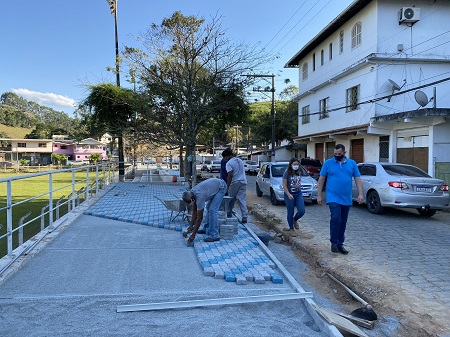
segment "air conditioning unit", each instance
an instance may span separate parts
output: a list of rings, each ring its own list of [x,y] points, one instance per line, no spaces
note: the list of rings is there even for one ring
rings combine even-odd
[[[414,7],[404,7],[400,9],[399,16],[399,24],[404,23],[415,23],[420,20],[420,8]]]

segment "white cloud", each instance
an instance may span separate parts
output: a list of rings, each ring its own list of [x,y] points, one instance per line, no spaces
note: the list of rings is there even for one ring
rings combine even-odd
[[[24,99],[38,103],[38,104],[47,106],[49,105],[61,107],[69,107],[73,108],[77,106],[76,101],[68,97],[52,93],[43,93],[39,92],[31,91],[27,89],[20,88],[18,89],[12,89],[11,91],[19,96],[23,97]]]

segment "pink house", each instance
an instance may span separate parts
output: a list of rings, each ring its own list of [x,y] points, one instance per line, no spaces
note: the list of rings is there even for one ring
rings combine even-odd
[[[106,153],[106,145],[103,143],[92,138],[87,138],[77,143],[75,140],[53,140],[53,153],[66,155],[70,161],[88,162],[91,155],[95,153],[101,154],[103,160],[108,160]]]

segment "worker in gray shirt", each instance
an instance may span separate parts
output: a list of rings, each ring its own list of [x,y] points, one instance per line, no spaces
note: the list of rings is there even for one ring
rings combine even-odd
[[[231,211],[233,209],[235,201],[238,201],[241,213],[241,223],[247,223],[248,210],[246,204],[246,191],[247,181],[245,173],[243,161],[239,158],[233,156],[232,150],[228,148],[222,152],[222,157],[227,161],[226,165],[227,177],[227,195],[232,197],[229,206],[229,210],[227,216],[230,217],[232,216]]]
[[[204,209],[207,208],[208,220],[209,227],[208,232],[208,236],[203,240],[206,242],[214,242],[220,240],[219,233],[219,224],[218,220],[219,216],[219,209],[226,191],[226,184],[222,179],[216,178],[210,178],[198,184],[189,191],[183,192],[182,198],[184,202],[192,205],[192,216],[190,224],[187,231],[182,234],[186,237],[188,233],[192,233],[188,240],[188,244],[192,243],[203,220]]]

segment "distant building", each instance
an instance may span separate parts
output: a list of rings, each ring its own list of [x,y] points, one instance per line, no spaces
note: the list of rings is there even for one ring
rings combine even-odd
[[[62,139],[58,140],[44,139],[0,139],[0,157],[2,161],[9,161],[16,162],[25,159],[29,165],[47,165],[52,163],[52,153],[67,155],[68,160],[72,161],[89,162],[89,157],[94,153],[100,153],[103,160],[108,160],[104,143],[89,138],[79,142],[72,140],[66,140]]]

